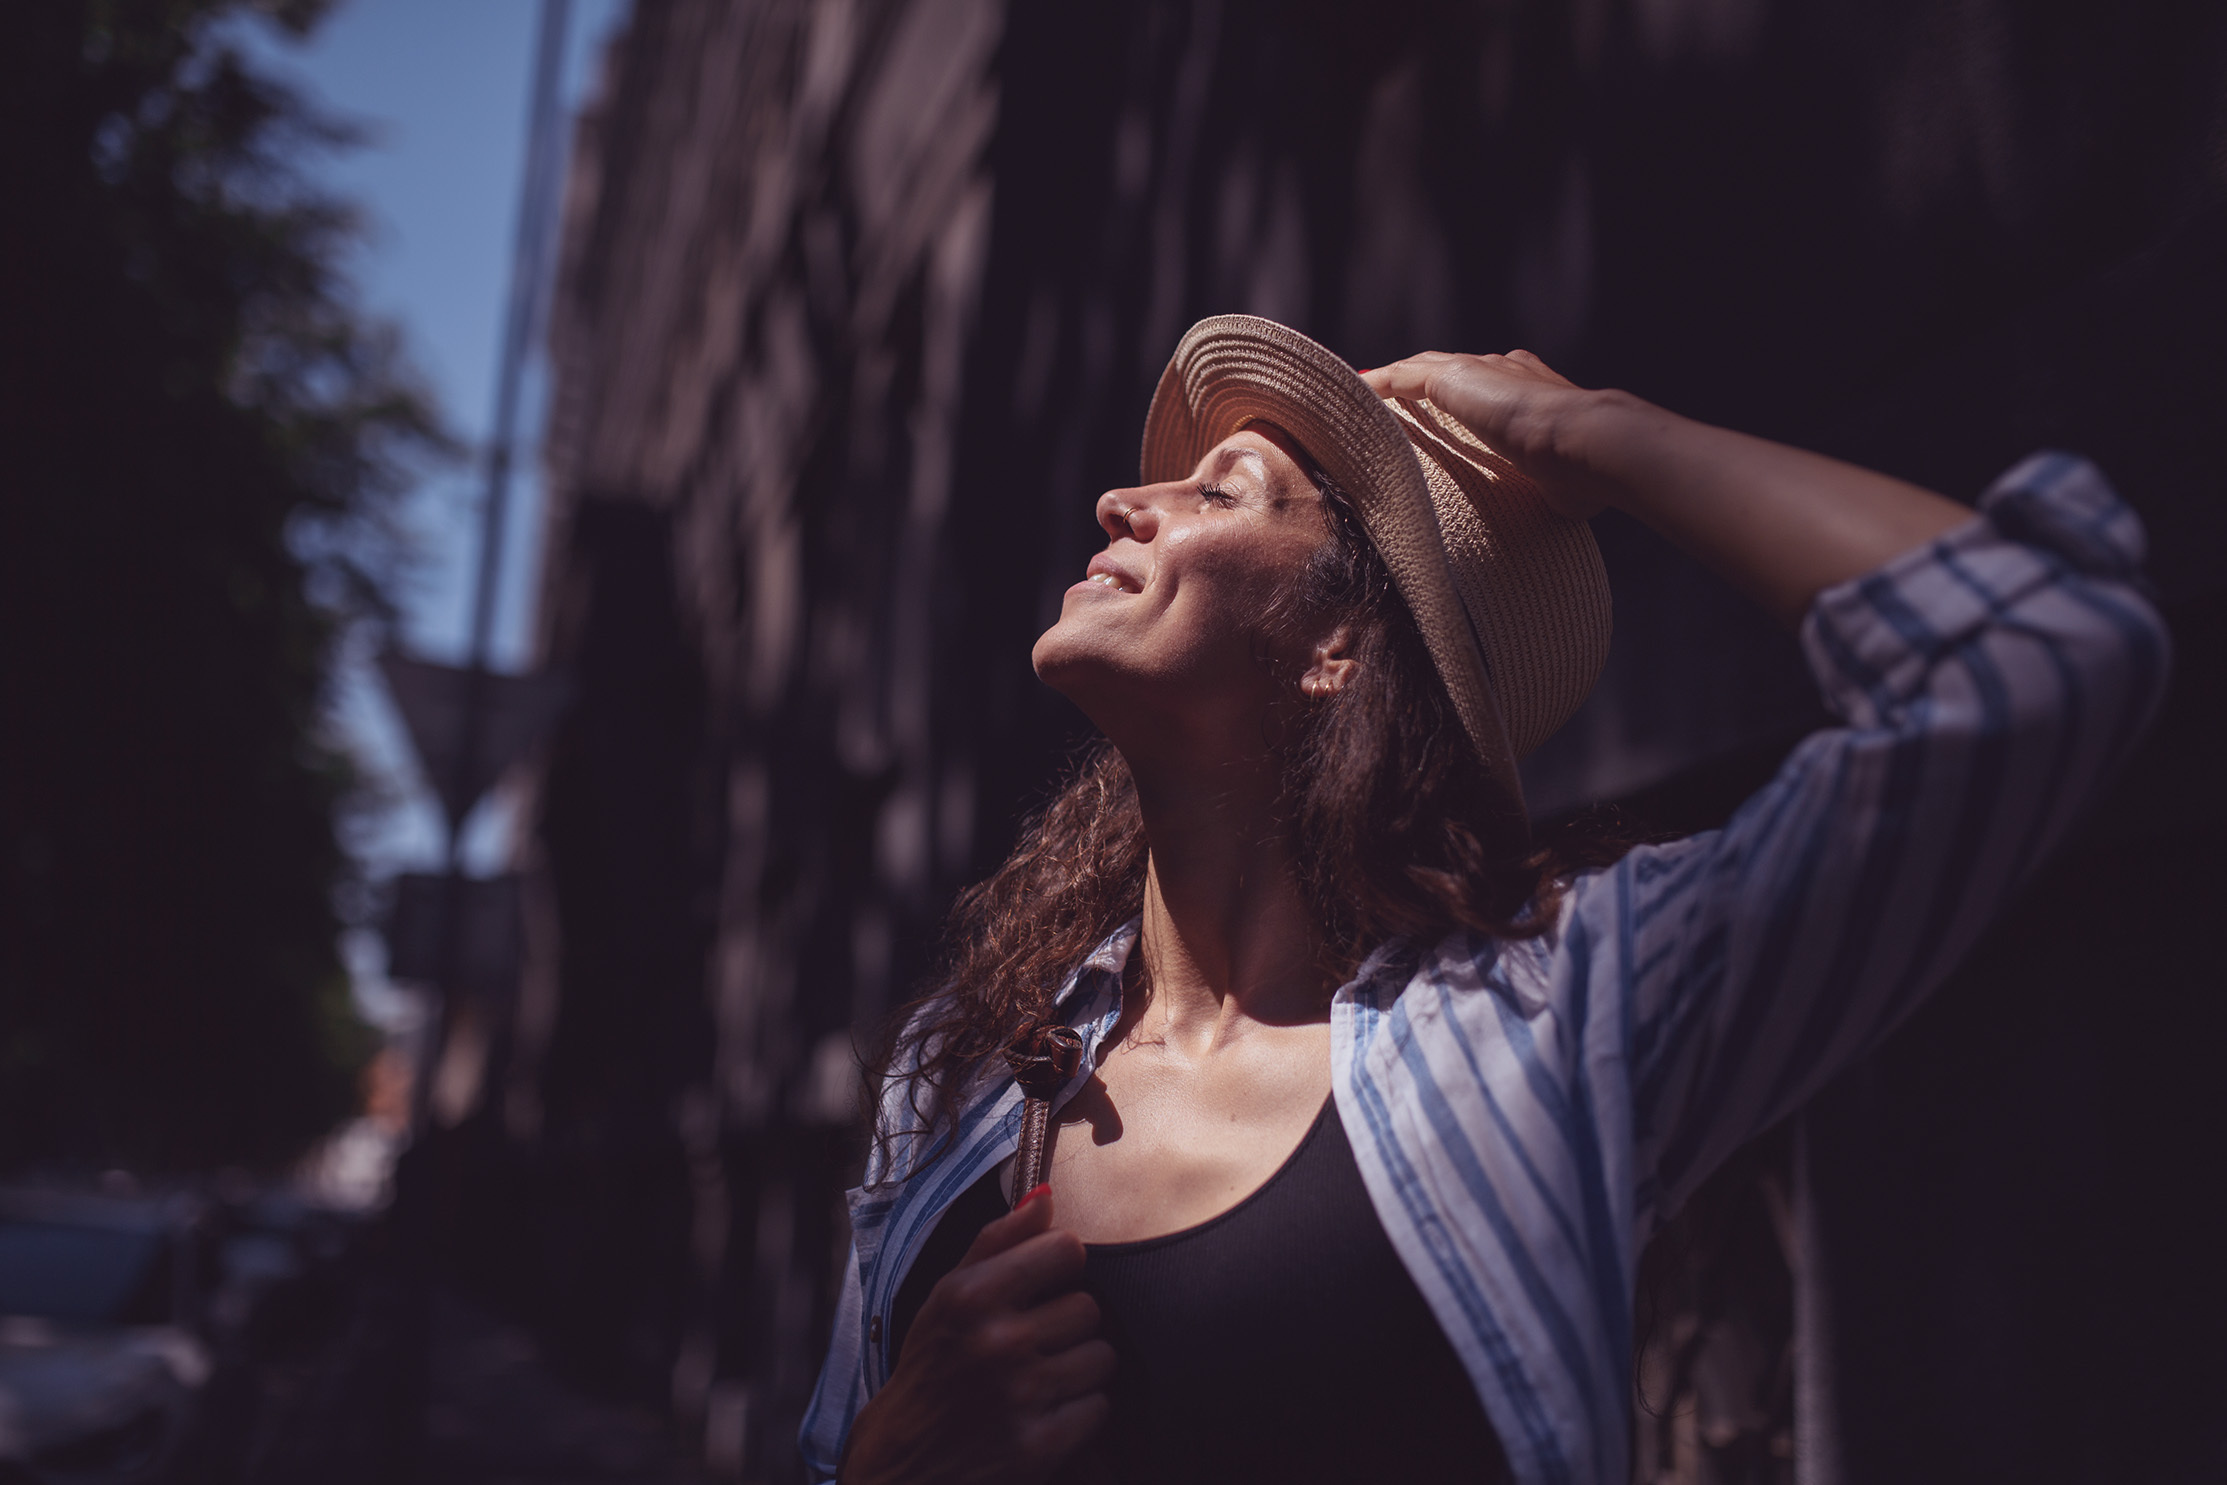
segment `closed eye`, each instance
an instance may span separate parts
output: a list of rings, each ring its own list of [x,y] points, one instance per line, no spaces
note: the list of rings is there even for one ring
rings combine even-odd
[[[1201,498],[1212,503],[1226,507],[1233,506],[1239,502],[1236,494],[1218,483],[1202,485],[1199,493]]]

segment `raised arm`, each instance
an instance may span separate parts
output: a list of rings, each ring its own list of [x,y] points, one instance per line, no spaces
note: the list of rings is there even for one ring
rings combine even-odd
[[[1684,418],[1622,392],[1579,389],[1528,352],[1480,356],[1427,352],[1364,374],[1381,396],[1426,399],[1473,429],[1532,476],[1559,511],[1582,520],[1609,506],[1646,522],[1753,597],[1789,628],[1798,624],[1819,592],[1863,574],[1971,519],[1971,510],[1913,485],[1827,457]]]
[[[1591,1022],[1577,1042],[1625,1068],[1638,1240],[1736,1147],[1782,1116],[1896,1025],[1946,976],[2129,752],[2165,686],[2170,643],[2140,590],[2141,524],[2091,465],[2070,455],[2037,453],[2003,475],[1972,510],[1880,474],[1676,417],[1623,394],[1581,391],[1521,352],[1509,357],[1420,356],[1369,375],[1383,394],[1426,397],[1503,449],[1573,518],[1612,504],[1645,519],[1799,628],[1808,662],[1839,725],[1813,733],[1721,830],[1638,850],[1574,883],[1549,959],[1550,1000]]]

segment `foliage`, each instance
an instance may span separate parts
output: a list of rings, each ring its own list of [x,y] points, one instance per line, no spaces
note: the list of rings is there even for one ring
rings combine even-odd
[[[346,759],[323,732],[335,644],[353,621],[376,614],[399,557],[390,511],[412,462],[440,442],[385,333],[355,313],[337,266],[353,229],[346,211],[306,188],[286,162],[347,137],[245,61],[236,42],[247,24],[306,35],[326,8],[316,0],[38,0],[0,20],[0,173],[9,206],[0,233],[0,1168],[113,1161],[154,1170],[282,1160],[349,1111],[357,1047],[336,952],[336,894],[348,878],[334,823],[353,786]]]

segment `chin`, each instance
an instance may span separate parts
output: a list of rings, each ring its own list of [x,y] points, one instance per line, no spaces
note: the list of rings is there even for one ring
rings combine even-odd
[[[1041,681],[1070,700],[1095,722],[1098,718],[1096,703],[1104,699],[1109,689],[1120,689],[1121,681],[1117,668],[1091,646],[1087,638],[1057,623],[1040,636],[1031,652],[1032,667]]]
[[[1031,664],[1038,678],[1055,689],[1067,693],[1067,687],[1063,682],[1073,678],[1078,666],[1087,670],[1087,661],[1079,654],[1074,635],[1062,634],[1062,626],[1056,623],[1040,636],[1032,648]]]
[[[1079,616],[1074,610],[1076,605],[1071,596],[1053,623],[1040,634],[1032,648],[1031,662],[1039,678],[1055,686],[1059,685],[1058,675],[1079,666],[1087,668],[1100,659],[1108,637],[1094,631],[1101,628],[1087,611]]]

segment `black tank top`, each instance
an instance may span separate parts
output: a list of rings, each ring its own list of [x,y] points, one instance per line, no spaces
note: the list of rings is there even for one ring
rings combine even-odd
[[[1176,1233],[1133,1242],[1088,1245],[1085,1287],[1098,1299],[1118,1361],[1112,1420],[1095,1447],[1122,1482],[1499,1482],[1508,1479],[1504,1458],[1467,1375],[1382,1229],[1364,1187],[1333,1098],[1288,1161],[1254,1193],[1214,1219]],[[893,1357],[934,1284],[957,1263],[981,1227],[1005,1209],[994,1170],[948,1209],[900,1287],[892,1315]]]

